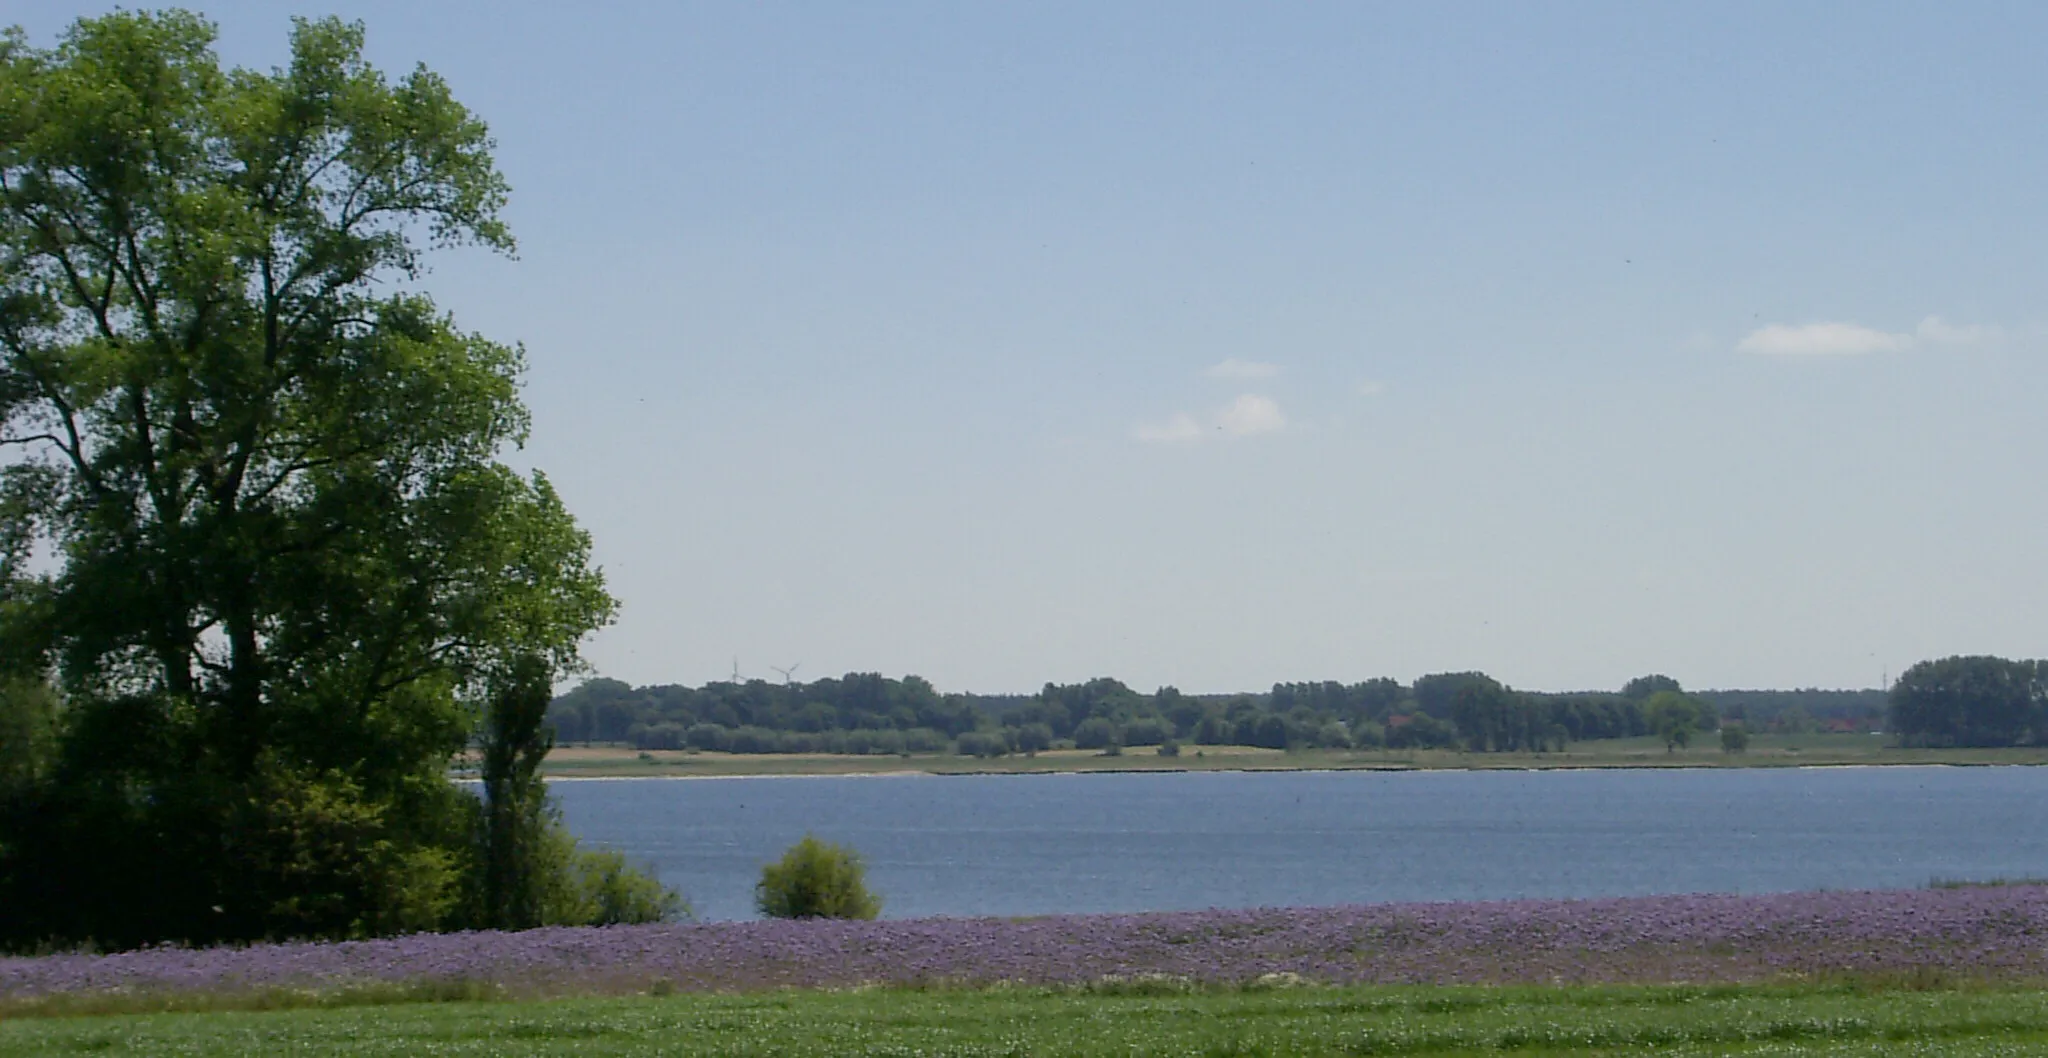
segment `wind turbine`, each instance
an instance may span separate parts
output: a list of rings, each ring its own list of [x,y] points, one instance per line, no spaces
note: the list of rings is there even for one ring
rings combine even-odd
[[[800,662],[785,668],[770,665],[769,667],[783,676],[786,686],[793,683],[792,675],[800,668]]]

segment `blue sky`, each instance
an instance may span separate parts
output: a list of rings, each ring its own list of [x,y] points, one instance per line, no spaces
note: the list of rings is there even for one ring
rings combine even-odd
[[[494,128],[521,256],[441,255],[427,286],[468,327],[528,346],[535,438],[519,459],[546,469],[590,531],[623,613],[588,649],[599,672],[642,684],[773,673],[920,672],[946,689],[1010,691],[1101,675],[1204,692],[1475,668],[1532,689],[1608,688],[1655,670],[1694,686],[1871,686],[1915,661],[1959,652],[2038,656],[2048,629],[2044,264],[2048,7],[2035,4],[592,4],[366,3],[301,8],[365,21],[375,62],[395,72],[424,61]],[[267,67],[283,61],[289,3],[209,4],[227,61]],[[29,1],[5,14],[43,44],[87,6]]]

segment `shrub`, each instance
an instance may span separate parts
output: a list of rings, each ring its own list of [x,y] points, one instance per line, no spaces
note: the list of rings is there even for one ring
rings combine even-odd
[[[1054,740],[1051,728],[1046,723],[1031,723],[1012,729],[1010,737],[1016,751],[1031,754],[1051,748]]]
[[[700,750],[721,751],[728,749],[730,742],[730,730],[722,725],[710,723],[699,723],[688,727],[685,736],[685,743],[688,748]]]
[[[1180,753],[1180,744],[1176,741],[1168,738],[1158,746],[1157,755],[1164,757],[1178,757]]]
[[[727,748],[731,752],[741,754],[771,754],[785,751],[783,734],[775,730],[756,726],[743,726],[731,731]]]
[[[1076,727],[1073,736],[1075,748],[1086,750],[1092,749],[1099,750],[1119,742],[1119,733],[1115,725],[1105,718],[1095,717],[1086,720]]]
[[[637,723],[628,729],[627,740],[632,747],[639,750],[675,750],[684,748],[687,740],[686,728],[680,724],[666,721],[654,723]]]
[[[664,887],[651,871],[634,868],[622,853],[610,850],[577,850],[572,867],[573,903],[560,915],[565,924],[590,925],[639,924],[669,921],[690,916],[691,912],[678,894]]]
[[[940,753],[945,751],[951,742],[943,731],[927,727],[918,727],[903,732],[903,753]]]
[[[872,919],[878,916],[882,901],[866,889],[862,861],[853,850],[821,841],[808,834],[777,862],[766,865],[756,888],[756,907],[762,915],[772,918],[817,918]]]
[[[1127,747],[1133,747],[1157,745],[1172,737],[1173,730],[1170,724],[1159,718],[1146,717],[1133,720],[1124,726],[1120,742]]]
[[[1011,750],[1005,733],[998,731],[970,731],[961,733],[957,740],[957,751],[959,755],[983,758],[993,758],[1005,755]]]
[[[558,814],[550,803],[529,851],[534,908],[518,917],[507,917],[503,911],[479,903],[449,924],[462,929],[524,929],[539,926],[593,926],[652,923],[691,919],[691,907],[678,893],[663,886],[652,868],[632,864],[623,853],[610,849],[584,849],[561,822]],[[474,893],[472,901],[486,894]]]

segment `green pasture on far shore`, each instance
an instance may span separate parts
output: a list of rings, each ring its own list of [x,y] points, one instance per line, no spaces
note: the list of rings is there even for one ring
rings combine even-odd
[[[196,1057],[287,1053],[302,1056],[492,1055],[731,1056],[925,1055],[1232,1056],[1718,1053],[1722,1054],[2048,1054],[2048,992],[2015,988],[1922,991],[1825,984],[1611,988],[1285,987],[1186,992],[1140,983],[1092,990],[1005,989],[775,992],[740,996],[682,995],[514,1003],[464,1002],[230,1013],[28,1018],[0,1022],[0,1058],[109,1053]]]
[[[706,751],[637,751],[625,745],[577,745],[557,747],[546,759],[544,773],[554,778],[654,776],[831,775],[900,773],[961,774],[1227,770],[1348,770],[1843,766],[1854,765],[2048,765],[2048,746],[1983,749],[1909,749],[1896,747],[1886,735],[1834,734],[1754,735],[1746,753],[1725,754],[1710,733],[1690,747],[1668,753],[1661,741],[1651,737],[1573,743],[1562,752],[1469,753],[1450,750],[1279,750],[1240,746],[1182,746],[1178,756],[1160,756],[1154,747],[1132,747],[1113,757],[1094,750],[1051,750],[1031,755],[979,758],[949,754],[877,755],[791,754],[734,754]]]

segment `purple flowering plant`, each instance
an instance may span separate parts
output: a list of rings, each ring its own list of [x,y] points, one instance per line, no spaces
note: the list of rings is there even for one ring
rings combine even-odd
[[[1742,982],[1839,976],[1880,979],[2018,981],[2048,979],[2048,885],[1913,890],[1366,905],[1346,907],[878,921],[806,920],[673,924],[415,935],[382,940],[0,958],[0,1001],[66,995],[163,995],[298,990],[318,993],[377,987],[462,984],[510,995],[881,986],[1094,986],[1127,980],[1221,987],[1276,980],[1330,983],[1492,984]]]

